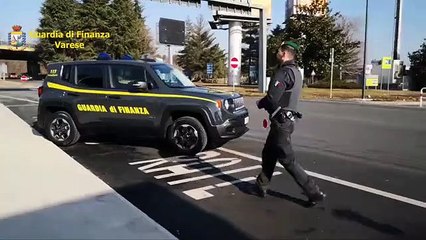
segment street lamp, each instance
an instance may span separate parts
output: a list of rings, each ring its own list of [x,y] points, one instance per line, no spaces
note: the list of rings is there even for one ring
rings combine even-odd
[[[367,41],[368,17],[368,8],[369,0],[366,0],[365,19],[365,28],[364,47],[364,52],[363,62],[362,81],[363,85],[362,90],[362,99],[365,99],[366,78],[365,74],[366,72],[366,64],[367,46]]]

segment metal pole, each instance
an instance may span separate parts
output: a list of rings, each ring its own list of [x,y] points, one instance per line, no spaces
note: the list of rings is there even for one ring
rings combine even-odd
[[[171,45],[167,45],[168,47],[168,52],[169,64],[172,65],[173,63],[171,53]]]
[[[334,48],[332,48],[331,51],[331,74],[330,89],[330,98],[332,98],[332,89],[333,83],[334,63]]]
[[[229,48],[228,53],[229,51],[228,76],[228,85],[240,85],[241,71],[241,56],[242,34],[242,23],[237,21],[232,21],[230,22],[229,23],[229,34],[228,38],[229,42],[228,44]],[[235,57],[238,61],[238,67],[235,69],[231,67],[231,60]]]
[[[259,77],[258,84],[259,92],[265,93],[266,91],[266,71],[267,65],[266,67],[267,61],[267,44],[266,46],[267,40],[267,24],[266,13],[263,8],[259,9],[260,16],[260,20],[259,39]]]
[[[394,31],[395,29],[393,52],[393,59],[395,60],[399,60],[400,58],[400,45],[401,31],[402,25],[401,27],[402,17],[402,0],[396,0],[395,20],[395,24]]]
[[[366,64],[367,46],[367,42],[368,30],[367,32],[368,26],[368,10],[369,0],[366,0],[365,21],[365,27],[364,46],[364,53],[362,77],[362,85],[363,83],[362,92],[362,99],[365,99],[365,92],[366,78],[365,80]]]
[[[388,78],[387,87],[387,91],[390,91],[390,82],[392,78],[392,71],[393,67],[392,65],[392,69],[388,70]],[[392,64],[393,66],[393,62],[392,60]]]

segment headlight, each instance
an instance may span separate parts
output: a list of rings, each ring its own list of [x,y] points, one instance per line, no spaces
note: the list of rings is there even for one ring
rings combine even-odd
[[[229,110],[230,104],[229,100],[225,100],[224,103],[225,109]]]
[[[233,111],[234,107],[235,107],[234,104],[234,103],[232,99],[228,99],[224,101],[224,105],[225,109],[229,111]]]

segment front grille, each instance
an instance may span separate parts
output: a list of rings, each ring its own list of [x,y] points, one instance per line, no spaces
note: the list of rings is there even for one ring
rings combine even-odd
[[[234,103],[235,110],[238,110],[244,107],[244,101],[243,97],[241,97],[233,99],[233,103]]]

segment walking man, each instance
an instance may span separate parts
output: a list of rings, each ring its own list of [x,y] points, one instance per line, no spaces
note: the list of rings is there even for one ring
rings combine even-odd
[[[301,74],[296,63],[296,54],[300,47],[295,43],[291,41],[287,41],[282,43],[276,54],[280,64],[269,84],[267,95],[257,102],[258,109],[264,109],[268,112],[271,123],[270,129],[262,154],[262,172],[257,176],[256,184],[259,195],[262,197],[266,196],[267,189],[272,177],[277,161],[281,163],[287,171],[295,180],[298,185],[302,188],[310,203],[314,205],[324,199],[326,195],[322,192],[313,180],[296,161],[294,152],[291,143],[291,135],[294,130],[294,126],[295,118],[302,118],[301,114],[297,111],[297,107],[302,88],[303,82]]]

